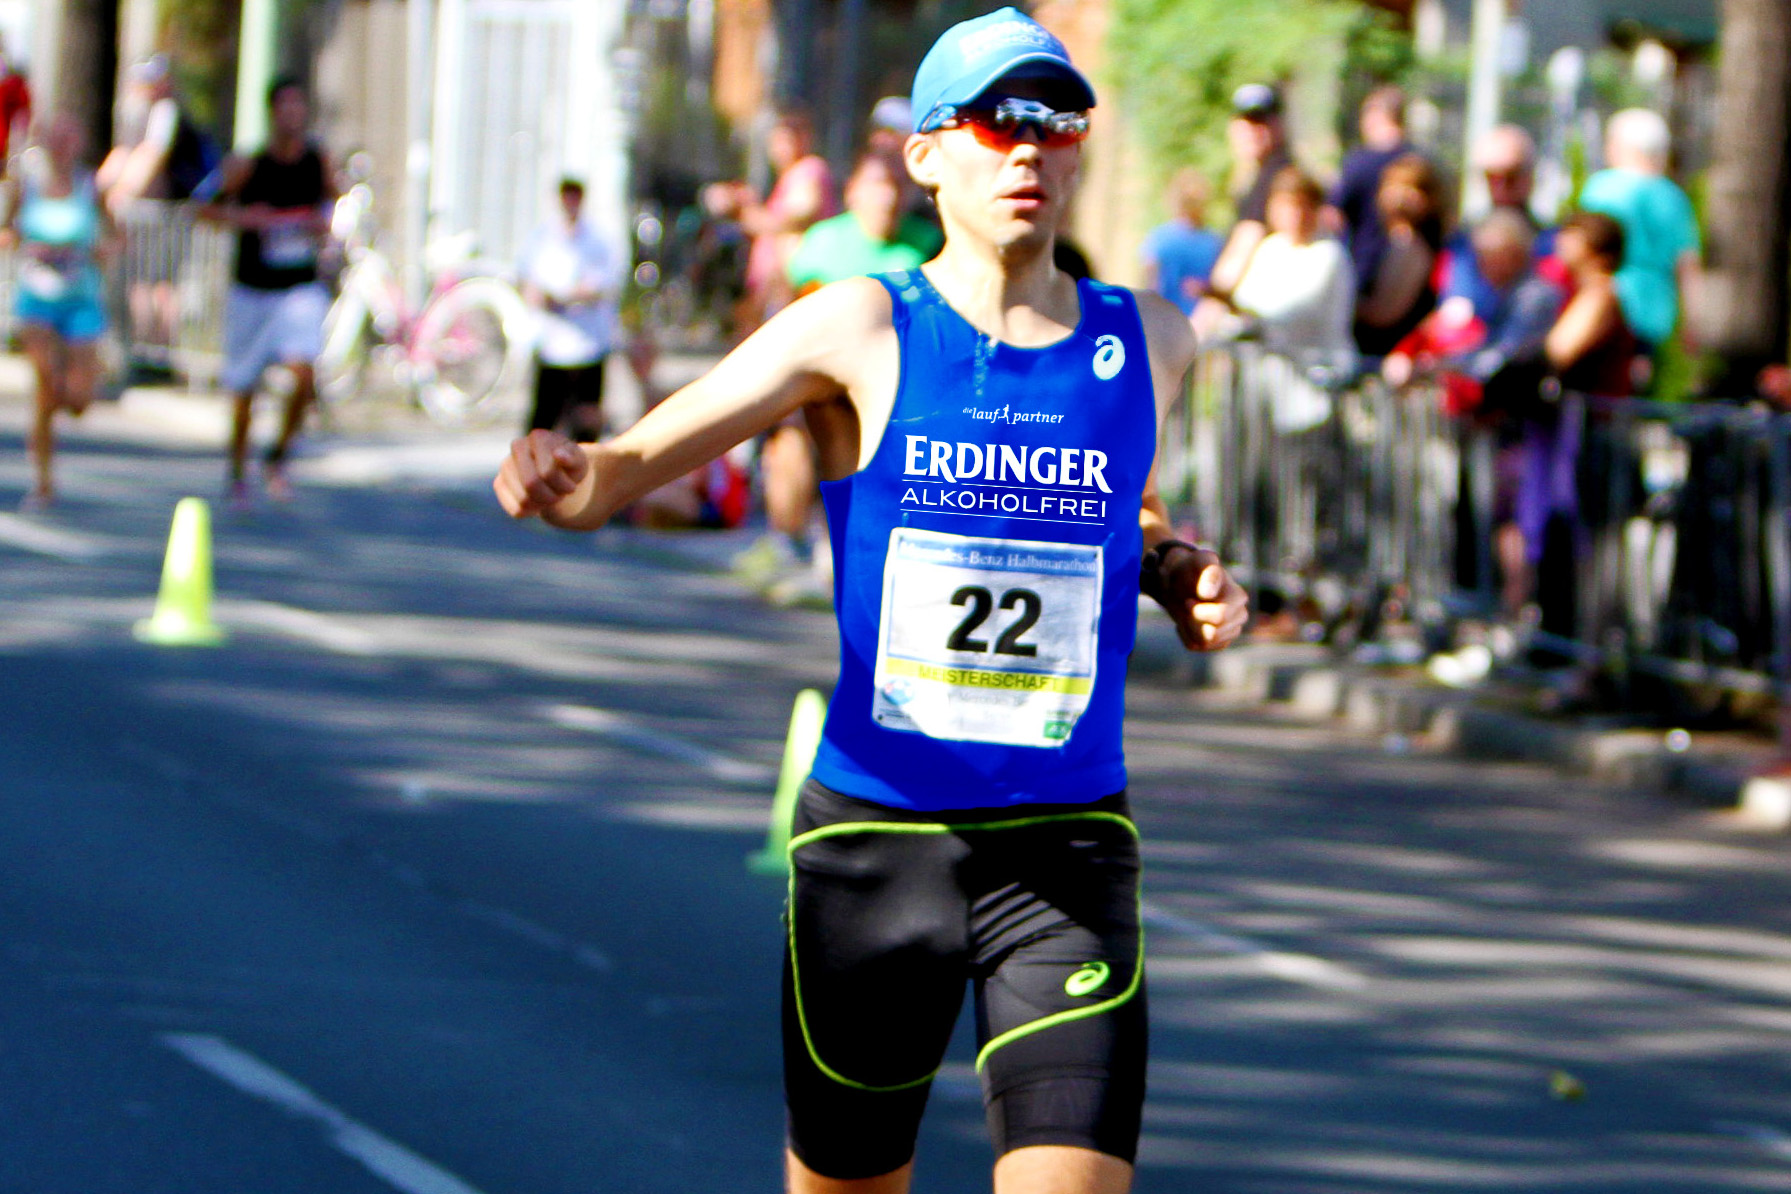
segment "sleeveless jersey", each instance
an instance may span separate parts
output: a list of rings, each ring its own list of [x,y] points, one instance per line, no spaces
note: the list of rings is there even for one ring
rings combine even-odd
[[[102,291],[101,277],[94,259],[94,249],[101,232],[98,195],[92,175],[84,173],[75,176],[69,195],[57,197],[45,194],[41,185],[28,179],[23,186],[16,224],[20,239],[48,251],[36,255],[20,253],[17,284],[25,293],[44,301],[80,298],[97,301]]]
[[[918,269],[879,276],[891,296],[902,370],[890,421],[871,461],[853,476],[822,486],[835,556],[835,598],[841,637],[841,669],[812,776],[848,796],[920,811],[1094,801],[1124,789],[1126,780],[1121,734],[1125,674],[1137,624],[1141,494],[1156,452],[1155,406],[1146,342],[1130,292],[1086,280],[1079,283],[1080,319],[1073,334],[1045,348],[1019,348],[990,339],[949,306]]]
[[[242,285],[265,290],[282,290],[315,281],[321,241],[317,234],[307,229],[288,227],[262,231],[240,230],[234,278]],[[326,195],[325,167],[320,152],[308,144],[303,153],[291,162],[281,162],[264,151],[253,159],[252,170],[235,197],[243,207],[263,202],[277,209],[320,207]]]

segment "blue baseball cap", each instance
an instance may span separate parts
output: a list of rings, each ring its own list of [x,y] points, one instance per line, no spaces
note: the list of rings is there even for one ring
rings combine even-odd
[[[1071,110],[1091,109],[1096,102],[1092,87],[1071,62],[1067,50],[1061,41],[1038,23],[1012,7],[1005,7],[987,15],[959,23],[943,33],[928,52],[917,70],[912,92],[913,131],[928,132],[945,116],[943,109],[968,105],[1005,76],[1061,80],[1067,87]]]

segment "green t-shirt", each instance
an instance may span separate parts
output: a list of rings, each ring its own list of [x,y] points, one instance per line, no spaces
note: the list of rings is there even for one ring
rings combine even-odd
[[[804,234],[786,269],[791,285],[799,290],[812,283],[826,284],[852,277],[916,268],[936,254],[943,240],[938,230],[916,216],[904,215],[892,241],[884,242],[870,238],[853,215],[849,212],[813,224]]]

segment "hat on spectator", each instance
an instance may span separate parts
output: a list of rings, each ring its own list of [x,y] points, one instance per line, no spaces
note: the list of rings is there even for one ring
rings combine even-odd
[[[1075,68],[1063,43],[1042,26],[1013,7],[1005,7],[987,15],[959,23],[942,34],[925,56],[916,74],[912,94],[913,131],[929,132],[950,115],[944,110],[968,105],[1004,77],[1042,78],[1061,82],[1065,89],[1065,106],[1075,111],[1095,107],[1095,96],[1089,81]]]
[[[135,83],[148,85],[162,82],[170,76],[170,62],[167,54],[157,53],[149,56],[132,65],[127,74],[128,80]]]
[[[1249,120],[1266,120],[1280,114],[1282,110],[1282,97],[1278,89],[1272,85],[1260,83],[1250,83],[1241,86],[1234,91],[1231,99],[1234,115]]]
[[[908,97],[892,95],[878,100],[870,114],[869,125],[874,129],[906,134],[912,129],[912,107]]]

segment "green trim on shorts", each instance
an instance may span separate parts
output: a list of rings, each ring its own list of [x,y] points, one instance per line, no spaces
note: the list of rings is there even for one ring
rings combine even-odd
[[[818,1070],[838,1084],[872,1093],[894,1093],[927,1084],[937,1076],[938,1068],[915,1080],[887,1086],[878,1086],[855,1081],[835,1071],[822,1060],[812,1038],[803,1005],[794,913],[795,881],[794,854],[800,847],[827,838],[858,833],[943,835],[966,831],[994,831],[1073,821],[1103,821],[1121,826],[1137,841],[1140,836],[1133,820],[1121,814],[1103,811],[1087,811],[958,824],[919,822],[839,822],[810,830],[792,838],[785,851],[792,864],[789,868],[787,920],[794,1003],[806,1050]],[[974,1067],[979,1074],[995,1049],[1047,1028],[1114,1010],[1133,999],[1141,983],[1144,960],[1142,897],[1139,893],[1138,953],[1130,983],[1121,994],[1097,1004],[1054,1013],[1002,1033],[987,1043],[978,1053]]]

